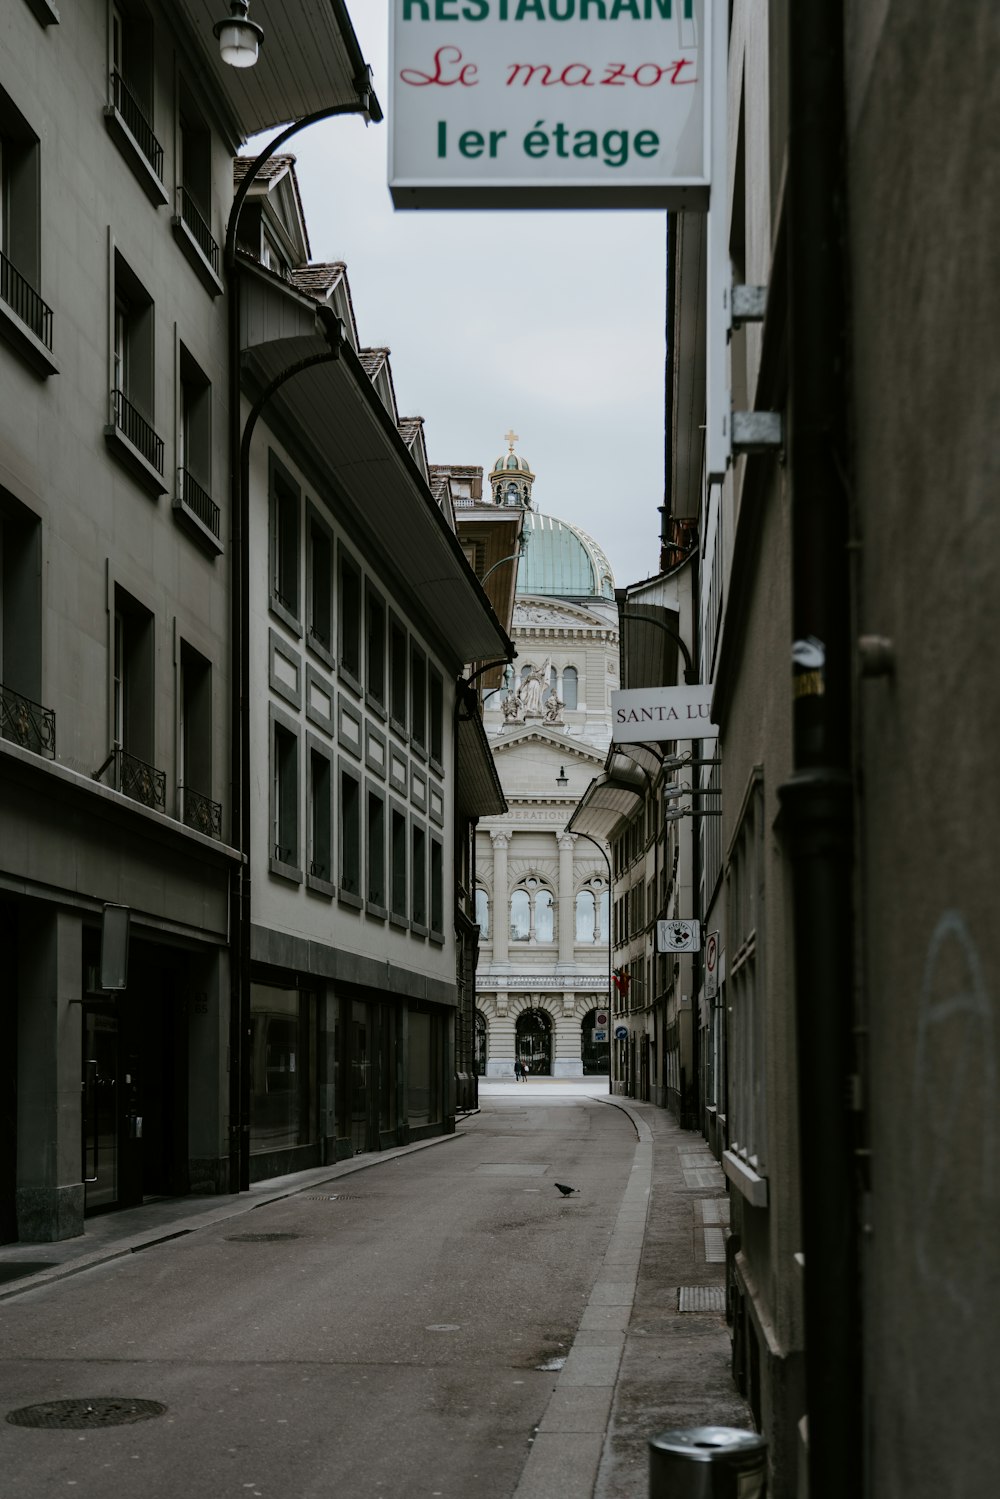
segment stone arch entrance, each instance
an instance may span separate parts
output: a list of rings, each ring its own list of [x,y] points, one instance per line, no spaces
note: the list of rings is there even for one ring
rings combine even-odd
[[[520,1057],[531,1075],[550,1076],[552,1071],[552,1019],[545,1011],[533,1008],[523,1011],[518,1017],[516,1023],[516,1056]]]
[[[610,1066],[610,1046],[608,1041],[596,1042],[592,1038],[597,1025],[598,1008],[589,1010],[581,1022],[581,1050],[582,1068],[584,1076],[601,1075],[608,1075]]]

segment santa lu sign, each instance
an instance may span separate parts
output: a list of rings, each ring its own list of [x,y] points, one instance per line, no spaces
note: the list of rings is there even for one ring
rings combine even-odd
[[[389,187],[396,208],[656,207],[705,208],[709,185],[711,23],[720,6],[701,0],[391,0]]]
[[[712,684],[694,685],[617,691],[611,693],[612,739],[618,743],[634,743],[718,738],[718,726],[711,722]]]

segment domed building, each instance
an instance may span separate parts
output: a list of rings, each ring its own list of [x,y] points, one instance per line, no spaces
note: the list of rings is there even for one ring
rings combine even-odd
[[[515,447],[517,434],[507,432],[507,447],[489,470],[488,490],[495,505],[523,509],[523,554],[519,564],[511,636],[519,652],[501,687],[485,697],[483,717],[508,806],[505,816],[481,820],[476,833],[477,913],[481,933],[476,985],[478,1071],[488,1077],[511,1077],[518,1056],[534,1076],[573,1077],[608,1072],[608,1045],[594,1036],[609,1005],[610,868],[603,848],[564,831],[581,793],[603,768],[611,733],[610,693],[618,684],[618,638],[613,573],[603,549],[579,527],[537,511],[534,500],[535,473]]]

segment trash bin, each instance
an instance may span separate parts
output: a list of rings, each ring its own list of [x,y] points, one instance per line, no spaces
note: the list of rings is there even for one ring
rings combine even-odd
[[[650,1468],[649,1499],[763,1499],[766,1488],[766,1440],[757,1433],[723,1426],[704,1426],[664,1432],[650,1441]]]

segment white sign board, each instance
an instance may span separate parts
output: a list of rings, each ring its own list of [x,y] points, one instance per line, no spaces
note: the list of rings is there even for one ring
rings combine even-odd
[[[606,1029],[609,1023],[609,1016],[607,1010],[598,1010],[595,1016],[595,1022],[598,1028]]]
[[[658,953],[679,952],[695,952],[700,950],[701,945],[700,924],[699,920],[661,920],[656,922],[656,944]]]
[[[718,7],[703,0],[390,0],[389,188],[396,208],[653,207],[703,209],[707,203],[709,169],[711,21]]]
[[[682,686],[623,690],[611,693],[612,739],[618,743],[635,743],[716,738],[719,732],[718,726],[711,722],[711,702],[713,689],[710,683]]]
[[[594,1044],[608,1043],[608,1032],[606,1028],[594,1028],[592,1034]]]

